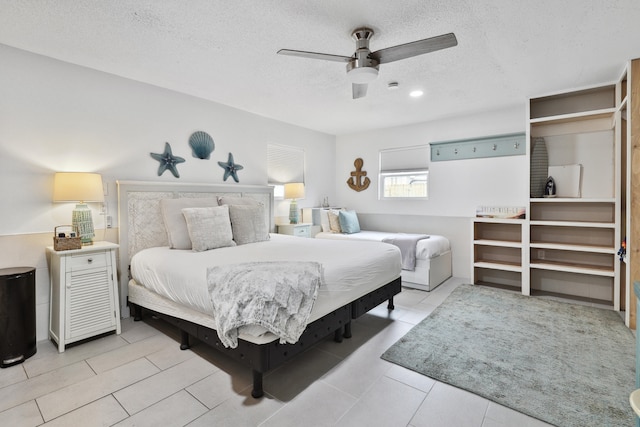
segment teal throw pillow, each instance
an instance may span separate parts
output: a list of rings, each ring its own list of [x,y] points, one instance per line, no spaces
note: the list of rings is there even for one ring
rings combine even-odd
[[[351,234],[361,232],[360,228],[359,223],[356,212],[352,211],[340,210],[339,213],[339,221],[342,233]]]

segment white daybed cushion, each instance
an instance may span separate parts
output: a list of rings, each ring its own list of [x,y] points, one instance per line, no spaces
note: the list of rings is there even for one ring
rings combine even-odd
[[[416,249],[416,259],[430,259],[438,256],[450,250],[450,242],[446,237],[438,235],[429,235],[429,239],[423,239],[418,241]],[[377,241],[381,243],[384,238],[391,238],[399,234],[387,232],[361,230],[359,233],[347,234],[327,232],[321,232],[315,235],[315,239],[352,240]]]
[[[205,314],[212,315],[212,307],[207,285],[207,268],[219,265],[253,261],[315,261],[321,263],[324,269],[325,285],[321,286],[309,323],[399,277],[401,272],[401,257],[399,248],[389,244],[353,241],[349,242],[309,239],[272,233],[270,240],[201,252],[171,250],[167,247],[148,248],[137,253],[131,260],[131,273],[135,282],[160,295]]]

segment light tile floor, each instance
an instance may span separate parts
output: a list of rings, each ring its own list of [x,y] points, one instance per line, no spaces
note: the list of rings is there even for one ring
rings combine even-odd
[[[251,377],[249,370],[195,340],[191,350],[179,351],[178,332],[161,321],[148,318],[143,323],[125,319],[121,336],[111,335],[70,347],[61,355],[49,341],[38,342],[38,353],[22,364],[0,370],[0,426],[234,426],[332,426],[497,427],[501,426],[542,427],[546,424],[470,393],[436,381],[383,360],[379,355],[430,313],[463,281],[453,278],[430,293],[407,288],[395,298],[396,308],[390,315],[384,303],[353,323],[353,338],[336,344],[330,337],[286,364],[264,375],[265,398],[257,400],[250,397]]]

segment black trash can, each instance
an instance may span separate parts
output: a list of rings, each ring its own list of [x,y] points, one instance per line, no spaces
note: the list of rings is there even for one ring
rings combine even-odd
[[[35,276],[35,269],[31,267],[0,268],[0,367],[5,368],[22,362],[37,352],[36,339]]]

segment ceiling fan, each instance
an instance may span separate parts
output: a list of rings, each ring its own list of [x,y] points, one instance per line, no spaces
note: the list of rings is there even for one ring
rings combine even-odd
[[[367,84],[375,79],[378,74],[379,65],[456,46],[457,40],[454,34],[450,33],[387,48],[371,52],[369,48],[369,41],[375,33],[372,29],[364,27],[353,30],[352,37],[356,42],[356,52],[351,56],[346,56],[286,49],[278,50],[278,54],[347,63],[347,75],[352,84],[353,99],[365,97],[367,90]]]

